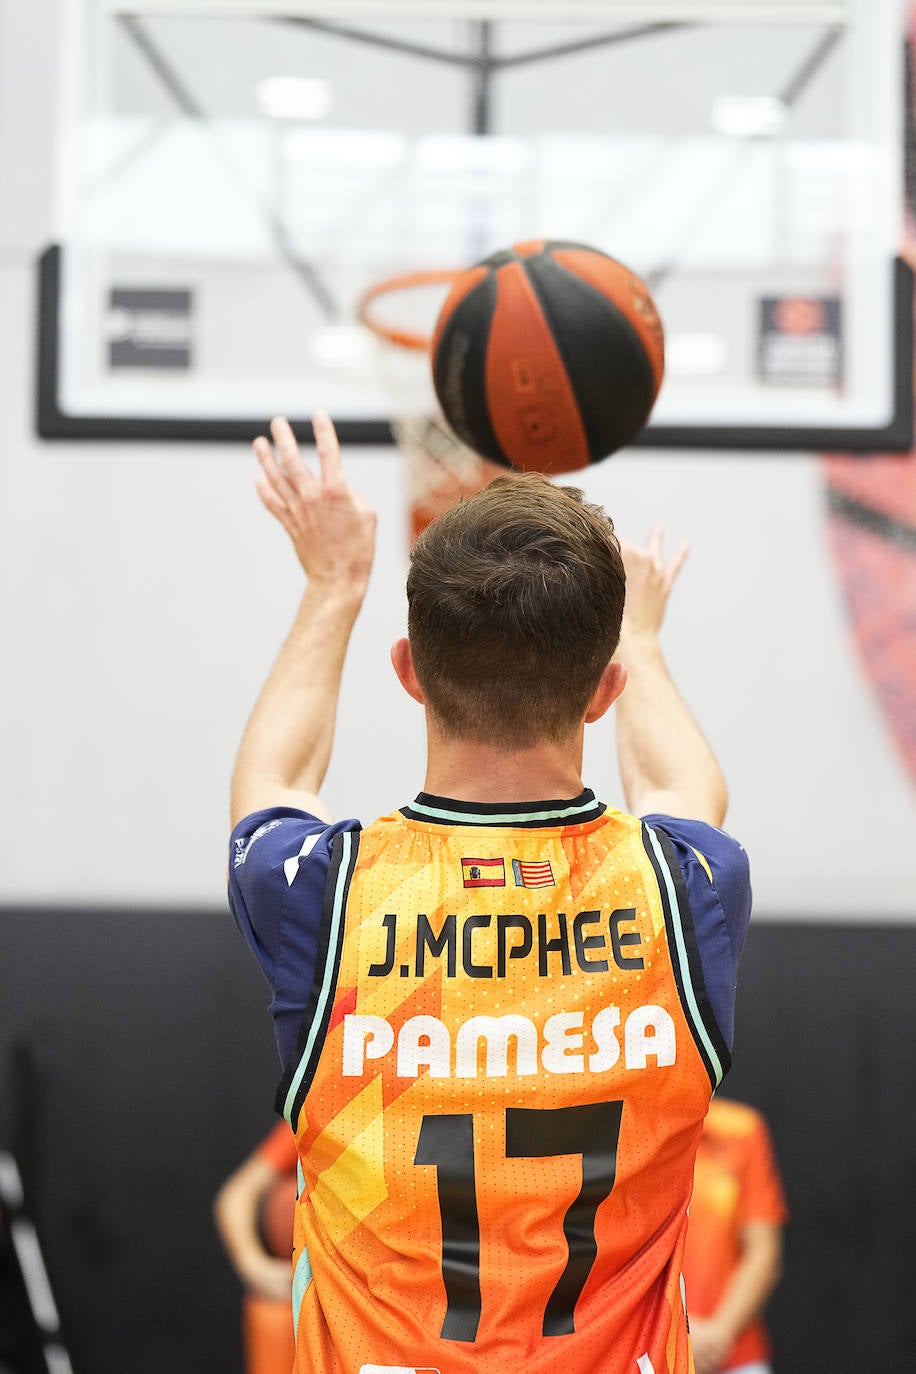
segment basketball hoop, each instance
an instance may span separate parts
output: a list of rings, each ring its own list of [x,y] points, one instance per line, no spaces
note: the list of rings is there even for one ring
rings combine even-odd
[[[419,270],[388,277],[369,287],[358,302],[357,313],[359,320],[384,342],[409,351],[428,353],[433,331],[420,328],[410,328],[400,325],[392,325],[379,318],[370,308],[380,298],[427,287],[449,286],[463,269],[439,269],[435,270]]]
[[[403,273],[383,279],[368,288],[358,302],[356,316],[379,342],[380,371],[391,399],[391,427],[394,440],[407,459],[410,509],[410,545],[429,523],[461,499],[480,490],[506,470],[487,461],[457,438],[443,417],[435,398],[430,372],[429,353],[435,319],[445,294],[442,288],[448,288],[463,269],[430,269]],[[381,298],[398,299],[396,323],[375,309]]]

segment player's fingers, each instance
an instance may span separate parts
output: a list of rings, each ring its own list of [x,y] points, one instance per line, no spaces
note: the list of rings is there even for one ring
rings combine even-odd
[[[652,530],[648,538],[646,547],[649,554],[656,563],[660,563],[662,555],[662,544],[663,534],[661,526],[656,525]]]
[[[327,485],[338,484],[341,479],[341,457],[339,443],[334,425],[328,413],[324,411],[316,411],[312,417],[312,423],[321,471],[322,480]]]
[[[255,483],[258,494],[266,509],[286,526],[290,515],[289,509],[276,492],[262,472],[256,476]]]
[[[283,416],[276,416],[271,420],[270,427],[271,436],[276,447],[278,459],[282,468],[292,470],[296,460],[299,456],[298,444],[289,421]]]
[[[670,589],[680,572],[688,556],[690,547],[686,540],[682,542],[672,559],[665,573],[665,581],[666,589]]]
[[[295,500],[295,489],[279,466],[276,452],[272,444],[264,436],[260,436],[253,442],[253,449],[262,469],[263,475],[286,506]]]
[[[360,515],[367,517],[373,524],[377,523],[377,513],[359,493],[355,492],[350,489],[354,507]]]
[[[271,467],[276,468],[272,444],[264,435],[255,438],[252,443],[252,449],[265,475],[269,474]]]
[[[277,465],[290,486],[302,495],[306,495],[315,489],[316,480],[313,473],[309,471],[301,452],[291,425],[284,416],[276,416],[271,423],[271,434],[274,441]]]

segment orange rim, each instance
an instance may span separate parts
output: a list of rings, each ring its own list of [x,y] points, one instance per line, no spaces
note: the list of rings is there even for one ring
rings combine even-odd
[[[360,321],[378,337],[395,346],[414,351],[428,351],[432,336],[431,332],[421,332],[393,325],[378,317],[370,308],[379,298],[397,291],[430,285],[451,284],[463,269],[438,269],[434,270],[420,270],[396,275],[382,280],[368,288],[357,303],[357,315]]]

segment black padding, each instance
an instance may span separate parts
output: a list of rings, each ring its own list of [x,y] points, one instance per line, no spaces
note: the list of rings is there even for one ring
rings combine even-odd
[[[163,1369],[241,1374],[239,1286],[217,1240],[210,1209],[217,1187],[272,1125],[271,1096],[278,1063],[267,1008],[269,990],[226,911],[95,910],[6,907],[0,914],[0,1148],[11,1148],[19,1163],[74,1366],[82,1374],[162,1374]],[[869,907],[836,922],[784,910],[775,922],[756,912],[739,971],[734,1055],[727,1094],[760,1107],[769,1121],[789,1203],[784,1276],[767,1308],[777,1370],[813,1374],[883,1370],[904,1374],[914,1368],[916,1260],[912,1221],[916,1213],[916,1037],[913,1033],[913,971],[916,966],[916,914],[901,892],[899,918],[884,924]]]

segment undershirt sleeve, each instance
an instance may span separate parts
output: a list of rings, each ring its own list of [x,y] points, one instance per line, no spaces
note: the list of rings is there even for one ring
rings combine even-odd
[[[312,814],[287,807],[263,809],[243,819],[231,833],[229,862],[229,906],[273,993],[270,1007],[280,1059],[284,1069],[293,1053],[312,983],[323,957],[318,941],[331,844],[337,833],[360,828],[357,820],[349,819],[330,824]]]
[[[734,1039],[734,1013],[738,965],[749,925],[752,898],[747,855],[742,846],[727,833],[704,822],[656,814],[641,818],[648,824],[666,834],[674,847],[686,885],[708,997],[721,1034],[730,1050]]]

